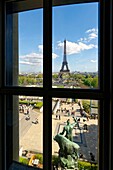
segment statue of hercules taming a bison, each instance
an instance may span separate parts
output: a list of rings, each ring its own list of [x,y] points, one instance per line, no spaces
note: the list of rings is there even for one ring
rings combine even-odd
[[[80,127],[79,126],[77,119],[76,120],[73,116],[74,122],[75,123],[70,124],[70,119],[67,120],[67,124],[64,126],[63,131],[55,136],[54,139],[58,144],[60,149],[59,150],[59,163],[61,167],[61,168],[66,169],[71,169],[78,170],[78,165],[77,161],[79,156],[78,157],[78,152],[79,148],[80,148],[78,144],[74,142],[73,141],[72,131],[75,126],[76,126]],[[65,137],[64,135],[65,132]]]

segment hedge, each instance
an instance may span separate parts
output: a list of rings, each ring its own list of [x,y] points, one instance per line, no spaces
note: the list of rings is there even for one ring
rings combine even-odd
[[[91,166],[91,163],[90,162],[86,162],[84,161],[78,160],[78,166],[79,170],[98,170],[98,165],[96,164],[97,165],[93,164]],[[53,155],[52,158],[52,165],[57,167],[59,163],[59,157],[55,155]],[[43,164],[43,155],[39,153],[34,155],[36,159],[39,159],[39,163],[42,164]],[[28,165],[29,164],[29,160],[25,158],[21,157],[19,157],[19,162],[23,164]]]
[[[39,159],[39,163],[41,163],[42,165],[43,161],[43,155],[40,153],[36,154],[35,155],[36,159]]]
[[[23,164],[28,165],[29,161],[27,158],[19,157],[19,162]]]
[[[52,155],[52,165],[57,167],[59,162],[59,157],[55,155]]]
[[[78,166],[79,170],[97,170],[98,168],[97,163],[96,165],[94,164],[90,165],[92,164],[89,162],[82,161],[78,160]]]
[[[37,102],[30,101],[24,100],[19,100],[19,104],[23,104],[28,105],[29,104],[33,105],[37,103]]]
[[[43,102],[39,102],[41,101],[37,102],[30,101],[24,100],[19,100],[19,104],[23,104],[27,105],[31,104],[29,105],[34,105],[34,108],[38,108],[39,109],[43,106]]]
[[[90,162],[86,162],[84,161],[78,160],[78,166],[79,170],[97,170],[98,168],[97,163],[96,165],[92,164],[92,166]],[[55,155],[53,155],[52,158],[52,165],[57,167],[59,163],[59,157]]]
[[[43,102],[37,102],[34,106],[34,108],[38,108],[39,109],[43,106]]]

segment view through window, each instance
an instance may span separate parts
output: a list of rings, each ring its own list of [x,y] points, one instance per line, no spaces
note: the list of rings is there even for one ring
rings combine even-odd
[[[53,7],[53,44],[52,50],[53,48],[52,55],[52,87],[55,88],[99,88],[99,84],[98,79],[99,76],[98,71],[99,66],[98,59],[99,61],[98,50],[98,3],[88,3],[86,4],[81,4],[69,5],[58,7]],[[18,85],[28,87],[43,87],[43,17],[43,9],[37,9],[39,10],[34,10],[26,12],[19,13],[18,22],[18,28],[19,40],[18,44],[19,50],[19,68]]]
[[[66,93],[66,88],[72,88],[73,90],[77,88],[84,89],[99,89],[98,81],[99,73],[98,38],[98,3],[87,3],[85,4],[81,4],[53,7],[53,20],[52,30],[53,28],[52,41],[52,73],[51,77],[52,81],[52,88],[64,88]],[[52,103],[51,115],[52,119],[52,144],[52,169],[65,168],[79,168],[79,170],[90,168],[98,169],[98,135],[99,100],[93,100],[92,97],[88,99],[77,99],[70,97],[65,99],[63,96],[57,97],[51,93]],[[18,70],[18,74],[16,76],[18,83],[13,81],[13,85],[17,85],[23,87],[37,87],[42,89],[43,85],[43,18],[43,9],[34,10],[18,13],[18,33],[19,37],[18,42],[18,47],[19,55],[17,58],[14,56],[18,61],[18,67],[17,64],[14,68]],[[43,115],[47,113],[43,113],[43,101],[44,97],[47,97],[44,92],[39,98],[38,93],[35,94],[38,96],[28,96],[28,91],[27,94],[16,96],[16,105],[14,101],[14,114],[15,112],[14,121],[17,121],[19,135],[16,134],[17,137],[15,146],[18,147],[19,162],[25,164],[43,169],[43,122]],[[16,127],[12,134],[15,138]]]
[[[86,166],[88,169],[93,168],[97,169],[98,165],[98,115],[99,117],[98,108],[98,101],[96,100],[84,100],[68,98],[53,98],[53,106],[54,106],[52,112],[52,155],[53,167],[59,168],[61,164],[62,166],[63,167],[70,168],[70,169],[74,167],[79,169],[84,168],[85,170]],[[54,104],[55,101],[56,104]]]
[[[64,98],[52,98],[52,156],[52,167],[57,169],[61,165],[65,167],[72,168],[73,166],[82,167],[87,167],[92,168],[91,167],[98,168],[98,135],[99,137],[98,128],[99,104],[97,100],[84,99]],[[14,111],[18,110],[19,122],[19,139],[16,138],[16,141],[19,141],[19,160],[22,164],[26,164],[32,166],[43,168],[43,98],[38,96],[15,96],[18,97],[18,105],[17,103],[18,108],[14,109]],[[75,148],[68,152],[69,146],[74,146]],[[64,145],[64,150],[61,149],[62,145]],[[76,149],[77,145],[80,148]],[[15,137],[13,142],[15,143]],[[68,160],[68,156],[71,158]],[[75,163],[77,159],[77,164]],[[65,166],[65,161],[67,163]],[[14,105],[15,108],[15,102]],[[15,129],[14,132],[15,134]]]
[[[19,13],[18,25],[19,41],[19,75],[18,82],[19,86],[32,87],[43,87],[43,9],[38,9],[36,10],[24,12]]]
[[[98,65],[99,67],[98,60],[99,59],[98,52],[98,3],[89,3],[85,4],[79,4],[56,7],[53,7],[53,37],[52,70],[52,82],[53,88],[98,88]]]
[[[16,139],[16,141],[20,141],[19,142],[19,152],[18,150],[19,156],[19,162],[23,164],[26,164],[30,166],[34,166],[36,167],[43,168],[43,97],[35,96],[16,96],[17,99],[18,97],[18,105],[17,103],[18,108],[16,110],[14,107],[14,111],[17,110],[19,111],[15,114],[19,116],[19,138],[14,138],[14,144]],[[14,137],[15,137],[15,134],[14,135],[13,133]],[[15,130],[14,132],[15,133]]]

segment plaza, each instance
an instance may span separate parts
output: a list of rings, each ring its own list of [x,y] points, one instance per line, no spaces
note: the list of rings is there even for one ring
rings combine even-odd
[[[78,118],[76,119],[80,119],[79,124],[79,130],[76,126],[73,130],[73,141],[77,143],[80,147],[80,149],[79,154],[80,152],[83,156],[83,159],[89,161],[90,161],[90,152],[94,154],[95,156],[95,161],[98,162],[98,119],[90,119],[88,120],[80,115],[80,108],[78,104],[77,103],[71,104],[62,103],[62,104],[60,107],[65,110],[65,108],[68,110],[74,109],[74,116]],[[20,136],[20,148],[23,148],[21,149],[26,150],[38,153],[43,153],[43,113],[38,112],[31,109],[30,110],[31,119],[27,121],[25,119],[25,115],[21,114],[23,113],[19,113],[20,115],[20,128],[21,134],[22,134],[22,130],[21,130],[23,125],[22,125],[21,121],[24,121],[24,124],[26,121],[29,127],[29,128],[26,129],[26,132],[21,135]],[[73,123],[73,116],[68,114],[64,111],[63,112],[59,112],[60,118],[55,116],[57,115],[53,113],[52,118],[52,155],[58,155],[59,146],[58,145],[54,140],[53,138],[56,134],[61,132],[67,121],[67,119],[70,119],[70,122]],[[38,118],[39,123],[37,124],[33,124],[32,122],[37,116]],[[84,129],[84,124],[87,124],[87,130]]]

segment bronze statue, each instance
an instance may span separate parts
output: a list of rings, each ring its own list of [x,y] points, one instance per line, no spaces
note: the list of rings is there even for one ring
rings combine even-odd
[[[70,119],[67,120],[67,124],[64,126],[63,131],[59,134],[63,135],[66,131],[66,133],[65,137],[71,141],[73,141],[72,131],[75,126],[77,125],[79,128],[79,125],[77,119],[76,120],[73,116],[74,121],[75,122],[71,124],[70,121]]]
[[[79,127],[78,121],[73,116],[74,121],[75,122],[71,124],[70,121],[70,119],[67,120],[67,124],[64,126],[63,131],[59,134],[57,134],[54,138],[54,140],[58,143],[59,147],[59,162],[60,166],[64,169],[78,169],[78,163],[77,161],[79,156],[78,151],[80,147],[79,146],[77,143],[73,142],[73,138],[72,133],[73,128],[77,125]],[[64,137],[63,135],[66,131],[66,135]]]
[[[78,165],[77,161],[79,156],[78,151],[80,147],[79,146],[79,145],[71,141],[64,136],[60,134],[57,134],[54,138],[54,139],[58,144],[60,149],[59,150],[59,163],[62,168],[69,168],[74,169],[78,167]]]

